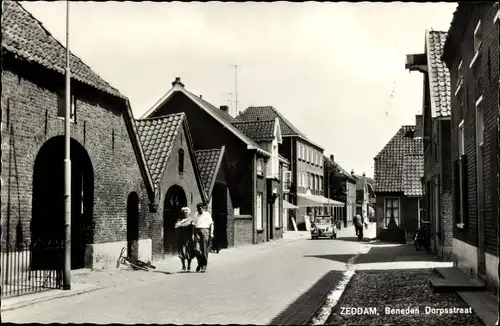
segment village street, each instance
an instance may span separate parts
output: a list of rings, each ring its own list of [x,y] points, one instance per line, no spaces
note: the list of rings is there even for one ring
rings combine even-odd
[[[300,237],[284,239],[259,245],[225,250],[218,255],[211,255],[211,263],[206,274],[197,273],[183,274],[178,273],[179,261],[171,260],[157,264],[157,273],[119,270],[93,273],[74,277],[74,282],[106,283],[104,289],[72,297],[57,299],[13,310],[2,312],[2,321],[21,323],[33,322],[46,323],[116,323],[131,324],[135,323],[212,324],[301,324],[311,322],[328,295],[338,284],[342,278],[348,262],[359,253],[359,270],[375,268],[379,269],[380,265],[366,263],[394,261],[394,251],[378,251],[375,243],[354,241],[352,227],[339,231],[340,240],[311,240],[304,232]],[[384,287],[391,277],[384,282],[376,282],[369,287],[370,291],[381,293],[397,293],[397,287]],[[431,301],[438,307],[450,302],[464,305],[449,295],[431,295]],[[410,259],[422,261],[400,263],[420,268],[431,265],[417,258]],[[414,273],[414,281],[421,284],[426,283],[424,270],[422,279]],[[357,303],[353,301],[345,304],[351,306],[366,306],[370,300]],[[411,298],[418,298],[427,290],[420,287]],[[437,321],[450,322],[458,317],[448,315]],[[471,324],[479,324],[474,315],[466,315]],[[339,320],[338,313],[329,317],[328,324]],[[368,316],[343,316],[348,322],[357,321],[348,318],[364,318]],[[359,290],[351,287],[350,291],[355,295],[366,287],[365,283]],[[324,317],[316,317],[316,324],[327,321]],[[379,316],[381,323],[392,316]],[[436,316],[420,316],[426,318]],[[373,231],[373,225],[368,233]]]

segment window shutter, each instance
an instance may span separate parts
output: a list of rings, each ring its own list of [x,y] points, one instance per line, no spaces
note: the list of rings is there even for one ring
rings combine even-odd
[[[454,190],[453,203],[454,201],[455,221],[456,223],[460,223],[461,218],[460,217],[461,211],[460,213],[461,207],[461,202],[460,181],[460,164],[458,159],[454,161],[453,166],[453,176]]]

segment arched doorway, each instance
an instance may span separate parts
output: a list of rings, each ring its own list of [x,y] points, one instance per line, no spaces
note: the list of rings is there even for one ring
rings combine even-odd
[[[163,236],[164,254],[175,254],[177,248],[176,244],[174,230],[175,232],[175,223],[180,217],[182,213],[180,208],[187,206],[187,199],[183,188],[177,185],[172,185],[168,190],[165,196],[163,218]]]
[[[135,192],[131,192],[128,197],[127,202],[127,252],[129,257],[133,258],[138,259],[138,251],[139,229],[139,195]]]
[[[60,250],[46,248],[62,248],[64,239],[64,136],[56,136],[45,142],[37,154],[34,165],[32,201],[31,242],[35,247],[33,252],[32,265],[34,269],[59,268],[63,261]],[[85,267],[85,256],[86,244],[93,243],[94,227],[93,219],[94,191],[94,175],[91,161],[84,147],[72,138],[70,142],[71,162],[71,269],[77,269]]]

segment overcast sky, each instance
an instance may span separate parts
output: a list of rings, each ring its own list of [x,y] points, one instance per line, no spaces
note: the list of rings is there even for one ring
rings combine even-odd
[[[235,71],[233,65],[238,63],[238,111],[252,105],[273,105],[313,141],[323,146],[327,155],[334,154],[336,159],[346,170],[373,176],[373,159],[402,125],[414,124],[416,114],[421,112],[422,94],[422,77],[420,73],[410,73],[404,69],[405,54],[423,52],[425,29],[448,30],[456,3],[284,3],[187,3],[77,2],[70,4],[70,49],[101,76],[130,99],[135,117],[139,117],[169,90],[175,77],[180,77],[188,89],[216,106],[227,105],[234,107]],[[23,6],[35,16],[61,43],[65,45],[65,2],[22,2]]]

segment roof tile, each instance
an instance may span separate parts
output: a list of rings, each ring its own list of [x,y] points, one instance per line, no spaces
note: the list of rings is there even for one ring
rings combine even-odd
[[[43,26],[40,21],[35,18],[16,1],[2,1],[3,10],[2,17],[2,48],[24,59],[38,64],[62,74],[65,74],[66,60],[66,48],[53,37]],[[106,82],[78,57],[70,52],[70,66],[72,78],[112,95],[125,99],[125,96]]]
[[[234,122],[233,125],[243,132],[247,136],[253,140],[256,141],[269,140],[274,138],[275,126],[275,120],[257,120],[253,121],[246,121]]]
[[[450,101],[451,93],[450,74],[448,69],[445,64],[441,59],[444,45],[446,41],[447,33],[438,31],[429,31],[427,34],[426,45],[428,68],[430,76],[430,90],[432,114],[433,117],[447,117],[451,116],[451,105]]]
[[[209,149],[207,150],[201,150],[195,151],[196,158],[198,165],[203,185],[204,190],[208,197],[210,197],[210,188],[213,181],[217,176],[217,165],[223,152],[222,149]]]
[[[420,179],[423,175],[424,169],[424,156],[419,154],[411,154],[403,156],[403,175],[402,188],[405,195],[410,196],[422,196],[422,185]]]
[[[419,171],[412,166],[404,168],[404,160],[405,155],[423,155],[422,140],[406,136],[409,131],[414,131],[416,126],[402,126],[375,158],[375,180],[374,191],[379,192],[404,192],[405,190],[403,179],[406,178],[407,182],[416,178],[420,178],[423,173],[423,165]],[[404,174],[410,173],[409,176]]]
[[[295,135],[303,137],[307,139],[304,134],[303,134],[294,126],[280,113],[272,106],[261,106],[259,107],[249,107],[238,115],[235,119],[238,121],[244,121],[267,120],[273,120],[277,117],[279,119],[281,130],[283,136],[295,136]]]
[[[147,163],[150,169],[155,189],[157,186],[161,179],[162,175],[172,151],[173,145],[182,123],[184,119],[184,113],[180,113],[152,118],[137,120],[137,127],[141,143],[143,148]]]

